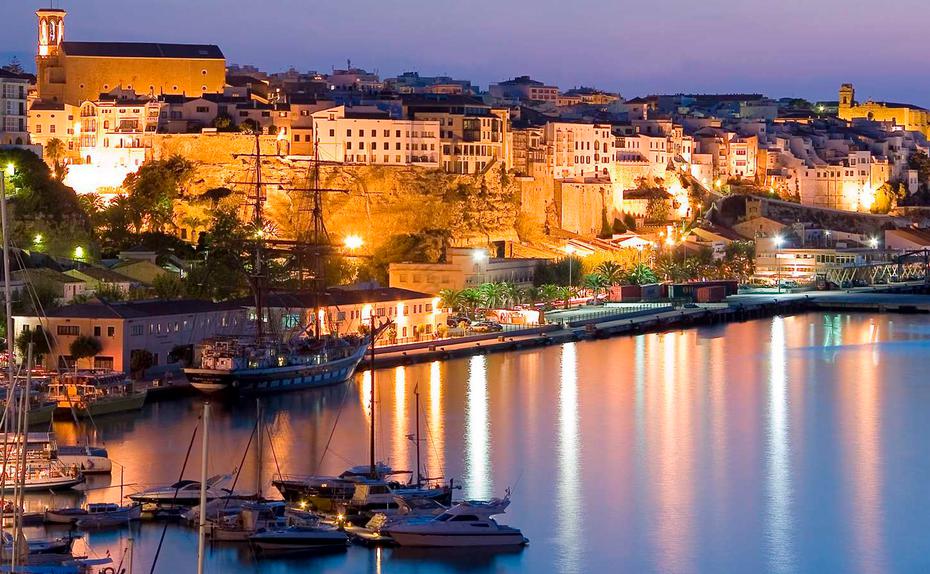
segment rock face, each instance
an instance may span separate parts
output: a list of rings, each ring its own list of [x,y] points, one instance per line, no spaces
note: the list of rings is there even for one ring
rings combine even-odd
[[[458,175],[420,167],[321,164],[318,169],[319,187],[331,190],[324,193],[324,220],[333,242],[351,234],[362,235],[368,249],[375,249],[392,235],[417,233],[427,230],[448,230],[456,245],[485,244],[492,241],[517,239],[514,227],[520,203],[518,184],[497,165],[478,175]],[[153,150],[153,158],[163,158],[178,154],[198,163],[193,195],[221,186],[235,191],[221,202],[224,206],[243,208],[243,217],[249,217],[248,185],[233,182],[255,182],[254,158],[244,156],[254,154],[255,137],[241,134],[216,134],[211,136],[167,135],[159,138]],[[275,236],[287,239],[306,236],[311,230],[312,194],[304,190],[313,186],[314,164],[305,158],[278,156],[275,138],[263,135],[260,139],[263,157],[262,177],[267,195],[265,210]],[[192,231],[196,223],[208,221],[208,202],[203,205],[178,205],[179,221],[188,221]]]

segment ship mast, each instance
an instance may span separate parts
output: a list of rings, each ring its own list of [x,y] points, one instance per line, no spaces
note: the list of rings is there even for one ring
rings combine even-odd
[[[259,135],[256,131],[255,138],[255,171],[256,169],[254,202],[253,211],[253,224],[256,235],[253,272],[252,279],[256,310],[256,334],[258,342],[263,339],[263,288],[262,245],[264,225],[262,214],[262,205],[263,201],[261,171],[261,152]]]

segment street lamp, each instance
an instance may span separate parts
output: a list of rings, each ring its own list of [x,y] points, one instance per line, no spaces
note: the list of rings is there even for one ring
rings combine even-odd
[[[877,249],[878,247],[879,242],[877,238],[873,237],[869,239],[869,246],[873,249]]]
[[[569,287],[573,286],[572,285],[572,263],[573,255],[578,251],[574,246],[569,244],[565,247],[565,251],[568,256],[569,268]]]
[[[358,235],[349,235],[345,238],[344,243],[345,247],[350,250],[356,250],[360,248],[364,245],[364,241],[362,237]]]
[[[776,248],[776,274],[777,288],[779,295],[781,292],[781,268],[779,254],[780,256],[780,249],[784,241],[784,237],[780,235],[775,235],[774,241]]]

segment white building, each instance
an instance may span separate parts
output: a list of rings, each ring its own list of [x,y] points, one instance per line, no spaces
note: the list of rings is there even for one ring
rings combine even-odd
[[[392,119],[381,113],[359,112],[339,106],[313,113],[313,131],[316,135],[320,160],[341,163],[376,164],[385,165],[417,165],[427,167],[438,167],[440,163],[441,146],[440,139],[440,126],[438,121]]]
[[[25,145],[30,143],[27,125],[27,99],[30,84],[33,80],[32,76],[0,69],[0,145]]]
[[[610,170],[614,161],[613,138],[610,125],[560,122],[548,122],[544,128],[543,137],[548,150],[547,155],[549,171],[555,179],[594,177],[610,178]]]

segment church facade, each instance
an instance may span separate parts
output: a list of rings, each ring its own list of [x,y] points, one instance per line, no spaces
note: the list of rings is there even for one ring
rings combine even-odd
[[[908,131],[918,131],[930,138],[930,112],[923,108],[908,104],[868,101],[861,103],[855,101],[855,90],[852,84],[843,84],[839,90],[838,113],[839,118],[848,121],[856,119],[866,119],[879,122],[889,122],[902,127]]]
[[[43,9],[36,12],[38,19],[38,47],[36,59],[38,96],[41,100],[76,105],[95,100],[102,94],[115,89],[132,90],[141,95],[183,94],[189,96],[198,96],[204,93],[222,93],[225,85],[225,58],[219,47],[214,45],[115,42],[77,42],[64,40],[66,11],[59,9]]]

